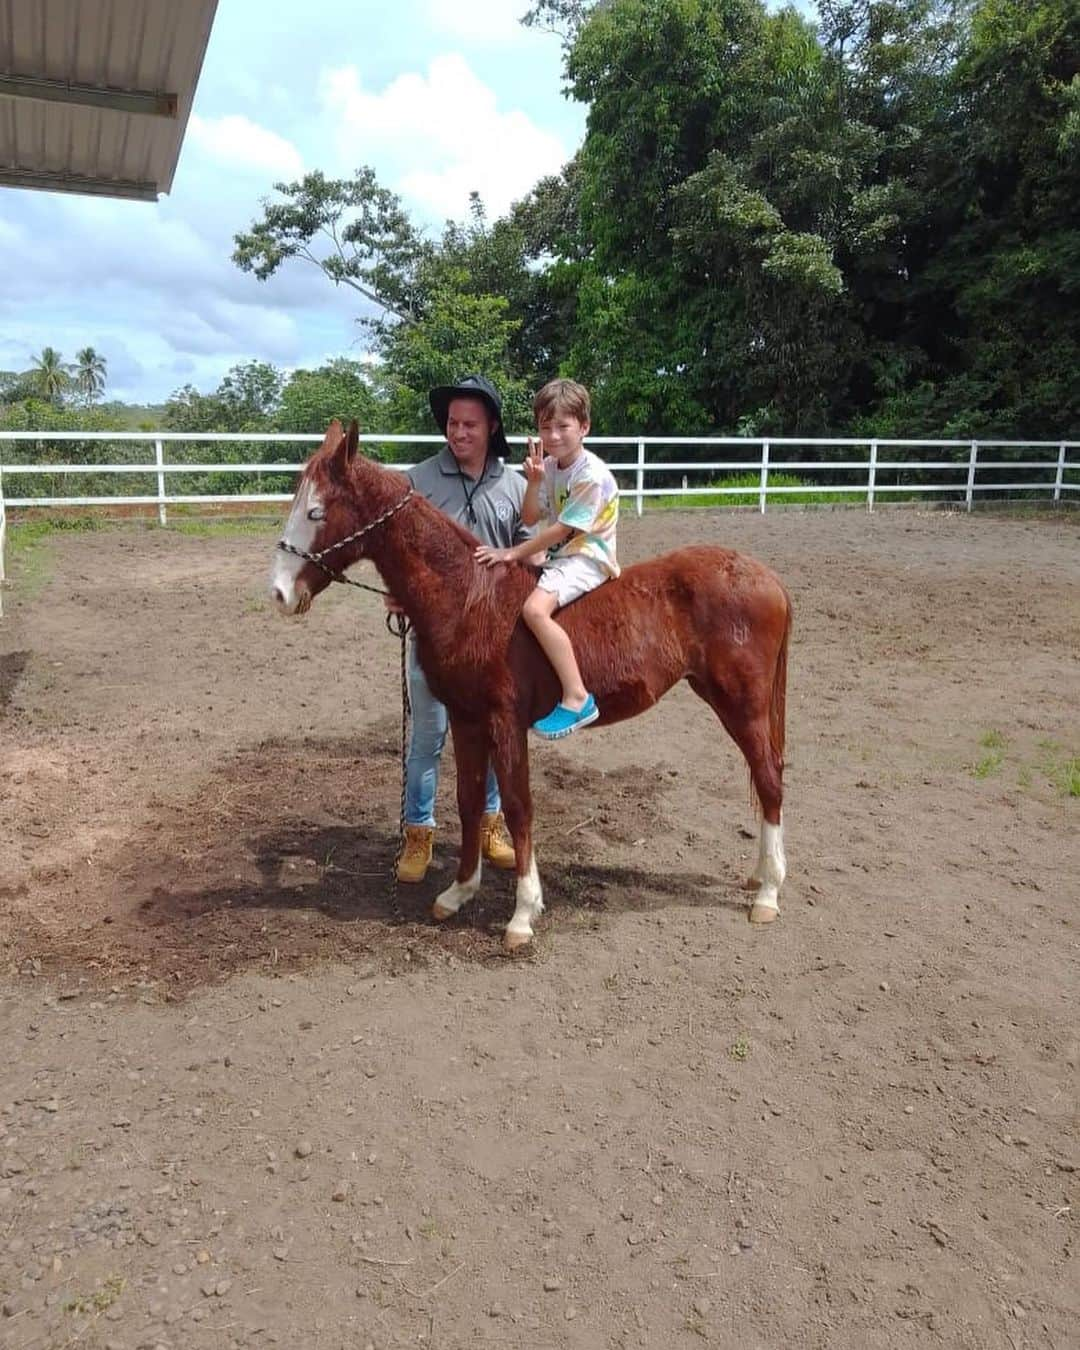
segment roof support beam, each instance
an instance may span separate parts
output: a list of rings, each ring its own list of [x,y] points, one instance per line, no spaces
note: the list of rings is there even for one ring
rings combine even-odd
[[[0,96],[29,99],[37,101],[63,103],[107,109],[112,111],[175,118],[177,114],[178,94],[81,84],[76,82],[42,77],[7,73],[0,75]]]
[[[33,189],[156,202],[159,194],[159,186],[152,182],[97,178],[68,173],[57,173],[13,167],[0,167],[0,186]]]

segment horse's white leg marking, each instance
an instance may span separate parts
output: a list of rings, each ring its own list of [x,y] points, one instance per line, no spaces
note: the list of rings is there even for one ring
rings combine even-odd
[[[281,550],[276,550],[270,578],[271,595],[277,608],[284,614],[295,614],[300,606],[302,598],[297,592],[295,584],[305,560]],[[312,489],[310,482],[306,482],[295,499],[283,533],[286,542],[307,552],[311,552],[318,530],[318,523],[309,519],[308,512],[321,506],[318,496]]]
[[[786,861],[783,843],[782,817],[778,824],[772,825],[767,822],[762,822],[759,856],[752,880],[758,887],[750,912],[751,923],[770,923],[778,916],[778,894],[786,876]]]
[[[433,906],[432,915],[437,920],[443,920],[457,913],[462,906],[473,898],[479,889],[483,864],[478,860],[474,873],[464,882],[456,881],[437,896]]]
[[[532,923],[543,911],[542,890],[535,858],[535,853],[531,853],[528,871],[518,879],[516,891],[516,905],[514,914],[505,932],[504,943],[506,950],[514,950],[527,944],[534,935]]]

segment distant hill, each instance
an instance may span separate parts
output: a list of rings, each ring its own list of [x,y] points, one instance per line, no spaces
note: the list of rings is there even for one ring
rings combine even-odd
[[[111,400],[106,402],[96,405],[110,417],[116,419],[118,429],[134,431],[163,429],[165,425],[165,404],[153,405],[127,404],[117,400]]]

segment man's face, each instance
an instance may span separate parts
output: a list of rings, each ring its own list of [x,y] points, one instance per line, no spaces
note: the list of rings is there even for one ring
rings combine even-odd
[[[449,403],[446,433],[451,450],[458,459],[467,459],[486,455],[492,430],[496,424],[486,405],[481,399],[469,397],[456,397]]]

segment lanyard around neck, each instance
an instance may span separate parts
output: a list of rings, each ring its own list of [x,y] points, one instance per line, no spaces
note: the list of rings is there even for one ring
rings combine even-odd
[[[484,481],[490,456],[489,454],[485,459],[481,474],[470,490],[467,478],[459,464],[456,464],[458,476],[461,482],[465,500],[467,518],[471,524],[477,524],[477,517],[473,502]]]

